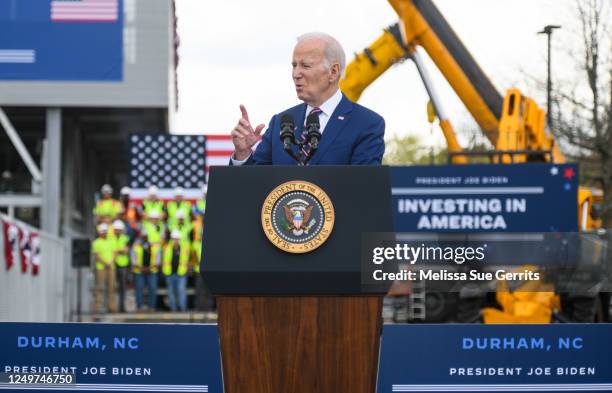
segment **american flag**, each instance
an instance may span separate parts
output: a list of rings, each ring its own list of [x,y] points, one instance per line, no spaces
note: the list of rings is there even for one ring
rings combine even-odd
[[[20,253],[21,261],[22,273],[27,273],[28,269],[31,264],[31,233],[25,226],[19,226],[19,241]]]
[[[174,188],[181,187],[185,189],[185,196],[189,199],[197,199],[202,197],[202,185],[207,183],[210,166],[224,166],[228,164],[234,149],[230,135],[177,135],[155,134],[132,134],[130,138],[130,166],[129,183],[131,190],[131,200],[142,200],[148,193],[148,187],[154,185],[160,188],[160,198],[165,199],[174,198]]]
[[[117,22],[119,15],[119,0],[51,0],[51,21],[56,22]]]
[[[30,250],[31,257],[32,271],[32,275],[38,275],[40,270],[41,260],[41,245],[39,233],[31,233],[31,238],[30,242],[31,252]]]
[[[19,258],[19,231],[17,225],[14,221],[2,218],[3,245],[4,251],[4,257],[7,271],[12,268],[13,264],[17,263],[17,259]]]
[[[223,166],[228,165],[231,156],[233,152],[234,148],[231,136],[227,135],[206,135],[206,172],[208,176],[210,166]]]
[[[175,187],[182,187],[185,191],[185,198],[190,199],[202,198],[202,187],[206,181],[205,171],[206,159],[206,136],[200,135],[138,134],[130,135],[130,161],[129,184],[131,190],[130,199],[143,199],[148,193],[148,188],[153,185],[159,188],[159,197],[163,199],[173,198]]]

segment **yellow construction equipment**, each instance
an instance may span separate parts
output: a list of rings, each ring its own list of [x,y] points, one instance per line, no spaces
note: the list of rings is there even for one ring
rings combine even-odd
[[[548,283],[544,283],[537,281],[525,281],[516,291],[510,291],[507,280],[498,280],[497,285],[496,299],[501,309],[490,307],[485,307],[482,311],[484,322],[488,324],[531,323],[542,324],[549,323],[552,318],[553,312],[559,311],[561,307],[559,296],[555,294],[553,285]],[[517,271],[538,271],[537,267],[528,265],[520,267]]]

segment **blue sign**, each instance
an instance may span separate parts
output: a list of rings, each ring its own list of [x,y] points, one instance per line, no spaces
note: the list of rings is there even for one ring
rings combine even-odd
[[[612,324],[507,325],[385,325],[383,329],[381,355],[377,393],[428,391],[592,391],[612,391],[612,364],[609,360],[609,354],[612,347]]]
[[[0,5],[0,80],[96,81],[121,81],[123,77],[123,0],[1,0]]]
[[[76,384],[66,385],[66,391],[86,390],[142,391],[170,392],[175,391],[222,392],[219,339],[216,325],[194,324],[183,325],[175,324],[100,324],[66,323],[52,324],[42,323],[1,323],[0,328],[0,374],[8,375],[19,374],[73,374]],[[0,390],[15,389],[19,386],[3,382],[0,386]],[[48,384],[39,389],[63,389],[60,385]]]
[[[391,167],[392,198],[394,207],[394,220],[396,232],[562,232],[574,232],[578,230],[577,203],[578,169],[576,164],[512,164],[508,165],[454,165]]]

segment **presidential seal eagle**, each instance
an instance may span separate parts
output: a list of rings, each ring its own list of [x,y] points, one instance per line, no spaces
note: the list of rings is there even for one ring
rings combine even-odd
[[[307,206],[304,208],[297,208],[291,209],[288,205],[284,205],[285,216],[290,229],[294,235],[298,236],[303,233],[307,233],[312,225],[306,225],[309,221],[314,207],[313,205]]]

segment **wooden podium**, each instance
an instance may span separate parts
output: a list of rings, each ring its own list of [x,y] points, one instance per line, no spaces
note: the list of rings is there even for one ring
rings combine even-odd
[[[382,297],[387,287],[364,287],[361,279],[362,235],[368,232],[393,232],[388,167],[346,167],[340,166],[286,167],[219,167],[211,169],[203,249],[202,275],[217,299],[224,385],[226,393],[306,393],[375,392],[380,342]],[[279,249],[266,237],[262,225],[262,207],[267,197],[280,185],[292,181],[305,181],[316,185],[328,195],[334,210],[334,226],[328,239],[319,247],[308,253],[294,254]]]

